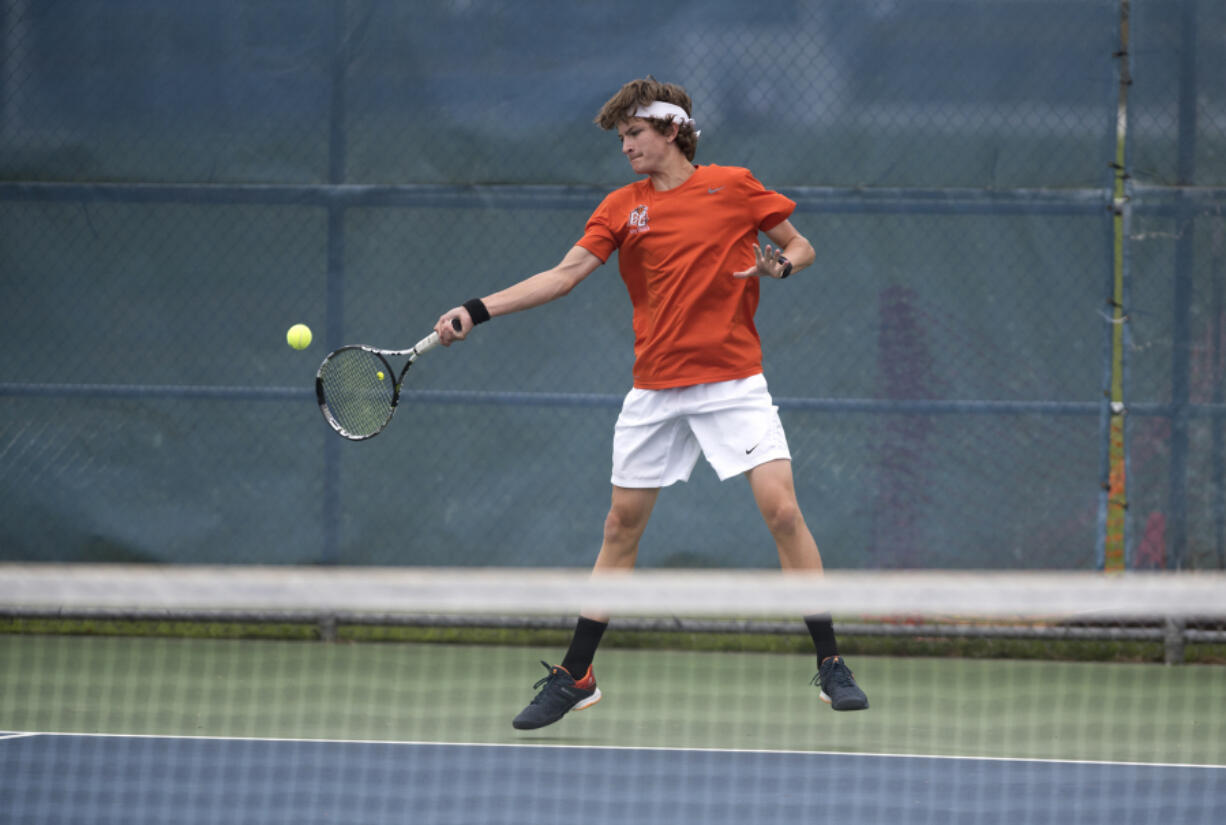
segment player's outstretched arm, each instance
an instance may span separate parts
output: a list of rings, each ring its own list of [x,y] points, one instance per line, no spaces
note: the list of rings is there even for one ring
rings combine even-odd
[[[472,301],[449,310],[440,317],[435,328],[444,347],[457,340],[464,340],[473,326],[489,318],[533,308],[564,296],[604,262],[582,246],[573,246],[556,266],[529,277],[507,288],[480,299],[479,304],[488,313],[487,317],[473,318],[473,310],[481,311]],[[456,332],[451,322],[454,317],[460,320],[461,330]]]

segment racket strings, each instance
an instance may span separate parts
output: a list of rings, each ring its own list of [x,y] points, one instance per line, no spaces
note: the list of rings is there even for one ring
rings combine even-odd
[[[379,432],[387,423],[394,410],[395,378],[385,360],[377,354],[361,349],[346,349],[333,354],[321,368],[319,375],[323,398],[327,411],[346,435],[357,437],[367,437]]]

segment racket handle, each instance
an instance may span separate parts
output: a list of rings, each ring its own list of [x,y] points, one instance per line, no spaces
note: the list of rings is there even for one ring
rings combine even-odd
[[[430,335],[420,341],[413,347],[413,350],[418,356],[436,347],[440,344],[440,339],[437,332],[432,332]],[[458,332],[462,330],[462,322],[457,318],[453,318],[451,323],[453,328]]]
[[[428,336],[421,340],[414,346],[412,350],[416,357],[440,345],[440,338],[437,332],[433,332]]]

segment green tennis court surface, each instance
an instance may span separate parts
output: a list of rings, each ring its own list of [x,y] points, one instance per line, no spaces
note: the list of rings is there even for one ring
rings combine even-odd
[[[538,660],[558,657],[558,651],[486,646],[394,644],[324,644],[307,642],[0,636],[0,730],[150,735],[632,747],[806,751],[1183,764],[1226,766],[1226,667],[912,658],[860,657],[850,661],[873,706],[865,713],[835,713],[817,699],[811,656],[620,650],[602,651],[595,667],[605,699],[588,710],[572,713],[554,726],[526,734],[512,730],[509,720],[533,697],[532,683],[545,673]]]
[[[597,663],[604,701],[540,731],[516,733],[509,721],[532,696],[543,652],[521,647],[59,636],[0,636],[0,822],[69,825],[192,825],[223,822],[454,825],[547,825],[582,821],[590,825],[671,825],[678,821],[772,825],[834,820],[876,825],[1076,822],[1080,825],[1112,825],[1124,821],[1217,825],[1226,811],[1226,668],[959,659],[858,657],[852,663],[873,704],[869,711],[836,714],[818,700],[810,656],[737,652],[602,650]]]

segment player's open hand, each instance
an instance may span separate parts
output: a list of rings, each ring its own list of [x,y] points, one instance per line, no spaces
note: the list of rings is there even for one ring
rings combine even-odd
[[[781,252],[768,244],[764,248],[754,243],[755,265],[745,270],[733,273],[734,278],[744,279],[752,277],[766,277],[781,279],[790,274],[791,265]]]

